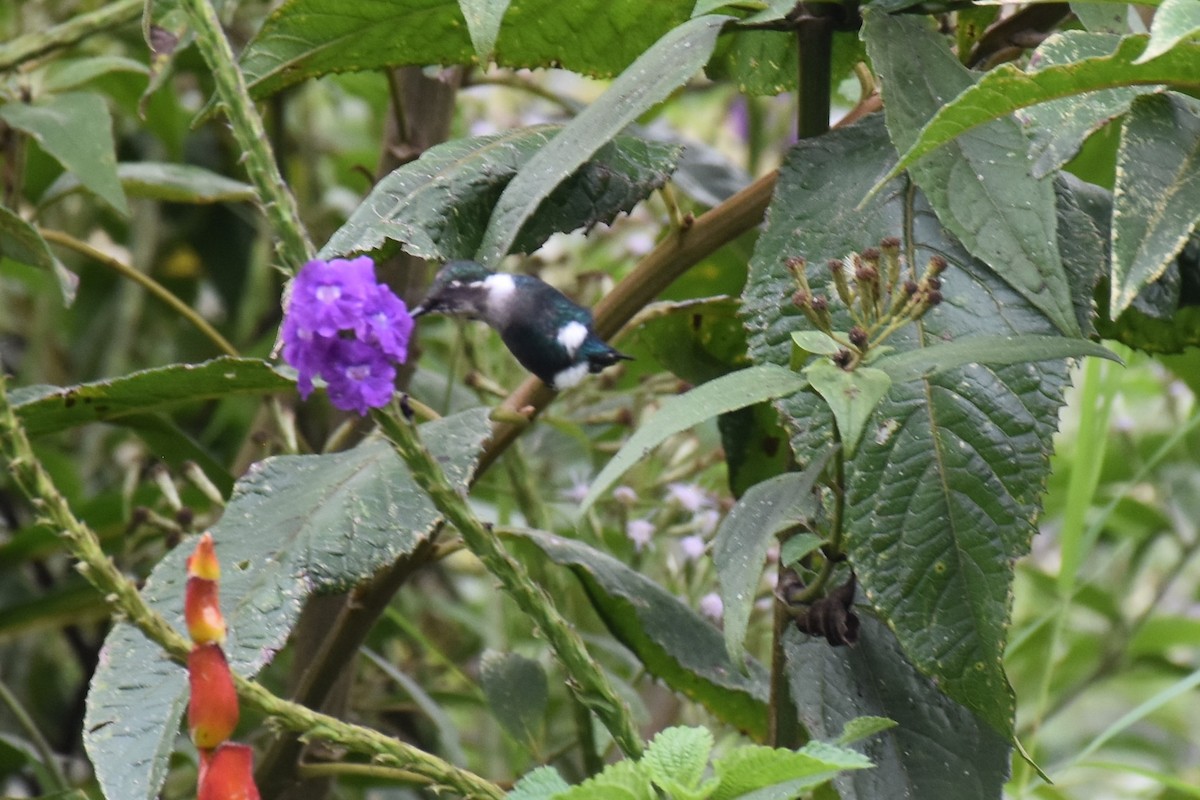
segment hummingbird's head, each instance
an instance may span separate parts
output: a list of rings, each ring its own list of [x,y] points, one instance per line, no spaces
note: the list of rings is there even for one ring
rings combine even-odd
[[[459,260],[446,263],[436,276],[424,301],[410,312],[414,318],[429,313],[481,317],[485,312],[489,292],[485,281],[494,274],[475,261]]]

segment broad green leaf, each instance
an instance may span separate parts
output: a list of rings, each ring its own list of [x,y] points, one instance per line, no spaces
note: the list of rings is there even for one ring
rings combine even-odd
[[[11,402],[30,435],[40,435],[91,422],[119,422],[124,418],[170,408],[183,404],[238,394],[262,394],[289,389],[295,381],[266,362],[255,359],[221,357],[199,364],[180,364],[143,370],[121,377],[68,387],[38,386],[20,387],[10,392]]]
[[[636,431],[596,477],[581,505],[581,512],[585,511],[630,468],[645,457],[651,450],[671,436],[719,414],[798,392],[808,386],[806,378],[786,368],[770,365],[762,365],[737,371],[705,383],[684,394],[668,399],[657,412]]]
[[[8,258],[14,261],[38,268],[49,269],[55,276],[64,304],[69,307],[74,301],[79,280],[77,276],[63,265],[51,252],[47,244],[35,228],[18,215],[0,204],[0,258]]]
[[[840,745],[851,744],[880,732],[896,727],[897,722],[887,717],[875,716],[862,716],[853,718],[846,722],[840,735],[835,742]]]
[[[794,464],[788,436],[780,424],[778,413],[769,402],[762,402],[718,416],[718,427],[724,452],[730,490],[735,498],[743,495],[752,486],[789,470]]]
[[[1162,56],[1144,64],[1135,64],[1134,59],[1144,50],[1146,36],[1126,36],[1111,55],[1090,57],[1067,64],[1047,67],[1027,72],[1012,64],[1005,64],[986,73],[976,84],[948,102],[928,121],[885,180],[889,179],[914,162],[977,126],[1002,118],[1020,109],[1055,99],[1106,89],[1139,85],[1164,85],[1184,91],[1200,92],[1200,44],[1180,44]]]
[[[26,265],[43,269],[53,269],[54,258],[47,244],[34,227],[13,211],[0,204],[0,256]]]
[[[1154,15],[1150,30],[1150,40],[1144,52],[1134,63],[1141,64],[1161,56],[1185,40],[1194,40],[1200,33],[1200,3],[1195,0],[1163,0]]]
[[[813,459],[805,471],[784,473],[752,486],[733,507],[720,524],[713,540],[713,562],[717,572],[723,608],[724,636],[727,653],[733,662],[740,664],[744,655],[743,644],[768,548],[780,533],[811,518],[817,509],[813,489],[831,453],[826,453]]]
[[[253,95],[259,98],[306,79],[336,72],[370,70],[408,65],[471,64],[477,61],[471,29],[458,0],[400,0],[384,3],[367,0],[287,0],[271,14],[242,54],[241,65]],[[501,22],[493,56],[499,65],[512,68],[557,66],[597,77],[609,77],[624,68],[665,33],[687,19],[692,0],[665,0],[648,5],[643,0],[510,0]]]
[[[811,354],[829,356],[833,355],[842,349],[841,345],[828,334],[823,331],[808,330],[792,332],[792,341],[800,350]]]
[[[1000,119],[985,128],[958,137],[941,152],[905,163],[917,185],[922,189],[944,226],[961,241],[970,253],[993,268],[998,275],[1044,313],[1066,335],[1080,334],[1072,306],[1070,288],[1056,245],[1055,195],[1052,180],[1032,178],[1027,154],[1028,142],[1016,121]],[[945,104],[972,85],[973,76],[950,51],[944,37],[932,29],[924,18],[887,16],[877,13],[866,13],[863,32],[873,64],[883,77],[887,126],[898,149],[910,148],[922,127]]]
[[[515,653],[502,653],[486,651],[480,661],[480,682],[496,720],[517,740],[527,745],[537,744],[545,727],[545,715],[548,704],[548,683],[545,671],[538,662]]]
[[[1035,105],[1020,112],[1020,118],[1027,122],[1031,139],[1030,155],[1033,160],[1032,174],[1039,178],[1058,170],[1075,156],[1086,139],[1113,119],[1127,111],[1134,98],[1141,94],[1159,91],[1159,86],[1126,86],[1069,96]],[[1074,63],[1084,58],[1111,55],[1120,43],[1120,37],[1109,34],[1068,31],[1051,35],[1038,48],[1030,59],[1030,64],[1040,69]]]
[[[655,582],[608,555],[577,541],[535,531],[514,531],[516,535],[531,542],[554,563],[570,567],[583,584],[595,608],[614,635],[635,653],[649,672],[675,690],[705,705],[715,716],[756,737],[765,733],[767,688],[767,673],[757,661],[749,659],[744,670],[727,657],[720,632]]]
[[[414,483],[390,444],[373,439],[352,450],[334,455],[273,457],[256,464],[238,484],[222,519],[211,529],[222,566],[221,604],[230,629],[226,649],[233,670],[248,677],[257,673],[285,643],[306,598],[315,592],[345,590],[411,551],[433,531],[440,518],[430,498]],[[132,799],[157,797],[187,698],[186,673],[132,627],[121,622],[109,632],[88,696],[84,741],[106,796]],[[482,443],[490,433],[486,409],[476,409],[422,425],[423,438],[457,487],[466,487]],[[187,541],[161,560],[147,581],[142,596],[176,628],[181,630],[186,558],[191,552]]]
[[[485,265],[495,266],[509,253],[520,230],[541,204],[562,181],[572,174],[601,147],[642,114],[659,103],[696,73],[708,61],[721,28],[731,17],[707,16],[690,20],[669,31],[616,78],[604,94],[575,117],[556,137],[529,160],[503,191],[490,218],[475,258]]]
[[[388,240],[397,241],[406,252],[425,259],[442,260],[470,257],[480,244],[487,221],[503,190],[523,166],[562,131],[562,125],[545,125],[486,136],[455,140],[430,148],[417,160],[395,170],[377,184],[370,194],[320,251],[323,258],[380,250]],[[516,237],[515,248],[526,253],[537,249],[551,234],[612,221],[619,213],[628,211],[666,181],[682,152],[679,146],[649,142],[629,136],[619,136],[602,147],[549,195]]]
[[[800,532],[788,538],[782,545],[780,551],[780,562],[786,566],[793,566],[807,555],[815,551],[820,547],[824,540],[818,535],[806,532]]]
[[[55,61],[47,68],[42,88],[47,93],[59,93],[77,88],[101,76],[115,71],[149,74],[146,64],[122,56],[107,55],[78,59]]]
[[[180,203],[252,202],[257,198],[253,186],[193,165],[151,162],[135,162],[117,164],[117,175],[126,195]],[[82,188],[78,177],[70,173],[64,173],[45,191],[39,201],[39,205],[44,207]]]
[[[873,769],[850,773],[834,779],[842,800],[870,800],[902,794],[913,797],[999,798],[1009,770],[1009,746],[1004,738],[965,708],[946,697],[931,680],[911,666],[894,635],[870,614],[862,616],[858,643],[852,648],[830,648],[826,642],[790,629],[784,637],[788,678],[801,720],[814,737],[833,738],[854,730],[855,719],[887,717],[897,724],[854,745],[877,766]]]
[[[30,136],[68,171],[76,175],[85,188],[97,195],[122,215],[128,215],[127,203],[116,173],[116,161],[111,118],[106,102],[98,93],[71,92],[51,96],[34,104],[12,103],[0,105],[0,120]]]
[[[1137,99],[1124,121],[1118,156],[1116,184],[1114,190],[1111,240],[1112,274],[1109,316],[1114,320],[1128,307],[1145,286],[1158,279],[1181,251],[1200,216],[1200,105],[1179,96],[1156,95]],[[1200,0],[1188,0],[1199,7]]]
[[[885,357],[873,362],[878,369],[890,375],[895,382],[903,382],[931,376],[973,364],[996,366],[1086,356],[1098,357],[1122,363],[1116,354],[1098,343],[1052,335],[1029,335],[993,336],[986,335],[966,337],[945,343],[936,343]]]
[[[1129,3],[1106,2],[1082,2],[1074,1],[1069,3],[1071,9],[1086,30],[1092,32],[1124,34],[1129,32],[1130,28],[1128,18],[1130,7]]]
[[[501,22],[511,0],[459,0],[460,10],[466,22],[471,40],[480,63],[486,64],[492,54],[500,28]]]
[[[507,800],[549,800],[568,790],[570,786],[552,766],[542,766],[528,773],[517,782],[507,796]]]
[[[747,365],[745,335],[737,312],[739,304],[734,298],[722,296],[675,302],[665,301],[651,304],[639,313],[634,331],[637,340],[660,365],[687,382],[698,385]]]
[[[733,800],[740,798],[759,800],[790,800],[799,792],[826,782],[841,772],[868,769],[873,765],[870,760],[857,752],[814,740],[798,750],[793,750],[754,745],[736,748],[715,761],[712,768],[721,781],[710,800]]]
[[[813,388],[829,405],[837,424],[840,440],[848,457],[853,455],[875,409],[891,387],[892,380],[888,373],[877,368],[861,366],[851,371],[843,370],[828,359],[821,357],[805,368],[805,374]]]
[[[712,732],[703,727],[671,727],[659,732],[648,745],[640,764],[651,780],[669,797],[684,800],[688,798],[702,798],[707,796],[701,785],[714,743]],[[716,785],[705,787],[710,791]]]
[[[895,629],[904,650],[922,672],[936,677],[943,690],[1007,735],[1011,727],[1013,701],[1001,664],[1009,607],[1013,560],[1026,552],[1033,532],[1067,371],[1063,358],[1005,366],[961,366],[919,380],[895,380],[847,467],[845,546],[866,598]],[[918,269],[935,252],[947,259],[942,303],[888,339],[896,354],[976,336],[1055,335],[1055,327],[1045,315],[968,253],[940,225],[922,194],[900,179],[888,184],[861,209],[855,206],[894,158],[880,120],[869,118],[855,125],[796,145],[783,165],[765,230],[758,241],[743,302],[752,359],[761,364],[788,364],[792,354],[792,332],[812,328],[799,310],[779,301],[795,287],[784,260],[792,256],[806,257],[813,286],[829,281],[823,264],[893,236],[905,236],[902,246]],[[805,391],[777,401],[801,463],[829,444],[833,417],[820,397]],[[848,314],[835,307],[834,327],[849,328]]]
[[[637,761],[624,760],[608,766],[600,773],[556,797],[560,800],[657,800],[657,795],[648,776]]]

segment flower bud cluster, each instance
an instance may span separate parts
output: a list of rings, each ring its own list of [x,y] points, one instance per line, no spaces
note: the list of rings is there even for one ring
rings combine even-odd
[[[313,391],[313,377],[322,377],[326,382],[329,399],[336,408],[365,415],[368,408],[385,406],[394,394],[395,364],[406,361],[409,340],[414,324],[406,306],[387,286],[377,282],[372,259],[364,256],[351,260],[310,261],[296,274],[282,328],[283,358],[298,371],[298,390],[305,399]]]
[[[201,536],[194,552],[187,560],[187,581],[185,593],[185,620],[193,645],[187,664],[189,683],[188,725],[190,736],[201,754],[197,800],[259,800],[260,795],[253,780],[253,755],[250,747],[227,741],[237,724],[239,716],[238,698],[223,647],[227,627],[219,606],[220,567],[210,533]]]
[[[792,297],[793,304],[803,312],[813,326],[842,345],[843,349],[833,356],[833,360],[844,369],[853,369],[873,347],[877,347],[903,325],[918,321],[932,308],[942,302],[941,275],[948,265],[942,256],[932,256],[919,277],[910,270],[906,272],[899,238],[887,237],[878,245],[827,263],[830,282],[824,293],[814,291],[809,282],[807,261],[802,257],[789,257],[785,263],[798,286]],[[830,305],[834,296],[849,313],[852,326],[847,333],[837,333]]]

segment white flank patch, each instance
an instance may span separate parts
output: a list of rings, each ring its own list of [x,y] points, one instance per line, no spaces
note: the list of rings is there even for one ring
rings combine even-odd
[[[494,303],[501,302],[516,290],[515,283],[511,275],[504,273],[494,273],[482,281],[482,284],[488,292],[489,303]]]
[[[582,362],[555,374],[553,378],[553,389],[560,390],[572,387],[581,382],[589,373],[589,366],[587,362]]]
[[[577,321],[571,321],[559,329],[556,338],[559,343],[565,348],[569,356],[573,359],[586,338],[588,333],[587,327],[583,324]]]

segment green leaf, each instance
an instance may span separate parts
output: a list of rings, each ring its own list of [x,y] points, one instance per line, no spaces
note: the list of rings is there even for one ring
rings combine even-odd
[[[211,528],[222,565],[221,602],[230,629],[226,649],[233,670],[248,677],[257,673],[285,643],[306,598],[315,592],[345,590],[412,550],[428,536],[441,519],[431,500],[413,481],[389,443],[373,439],[352,450],[332,455],[271,457],[257,464],[240,480],[220,522]],[[162,782],[187,696],[185,672],[131,626],[121,622],[109,632],[88,696],[84,741],[106,797],[155,798]],[[475,409],[422,426],[423,438],[457,487],[466,487],[483,441],[491,433],[486,409]],[[147,581],[142,595],[177,629],[183,629],[182,609],[189,543],[185,542],[160,561]]]
[[[713,734],[705,728],[676,726],[660,731],[649,744],[640,762],[642,767],[653,783],[669,797],[683,800],[706,797],[708,792],[702,791],[701,784],[714,743]]]
[[[1145,287],[1160,277],[1181,251],[1200,217],[1200,116],[1197,104],[1180,96],[1154,95],[1137,99],[1124,122],[1118,156],[1116,184],[1114,189],[1111,239],[1112,273],[1109,316],[1115,320]],[[1200,0],[1188,0],[1199,8]]]
[[[805,556],[815,551],[820,547],[824,540],[818,535],[806,532],[800,532],[788,538],[782,545],[780,551],[780,562],[785,566],[794,566]],[[726,610],[726,618],[729,611]]]
[[[571,787],[552,766],[542,766],[528,773],[517,782],[507,796],[507,800],[549,800],[567,791]]]
[[[936,678],[944,691],[1006,734],[1011,727],[1012,697],[1001,664],[1009,608],[1013,561],[1027,551],[1039,507],[1066,376],[1066,362],[1057,359],[1005,366],[962,366],[917,380],[895,380],[846,469],[845,546],[867,599],[894,628],[904,650],[921,671]],[[825,262],[899,235],[912,264],[921,265],[935,252],[948,260],[941,290],[945,299],[915,325],[899,329],[889,340],[896,357],[909,351],[978,336],[1055,336],[1055,325],[969,253],[940,226],[923,196],[898,179],[861,209],[855,206],[892,159],[881,120],[870,119],[795,146],[782,168],[764,231],[757,244],[743,301],[751,358],[758,363],[789,364],[793,331],[811,329],[801,311],[779,301],[795,287],[785,259],[805,256],[813,286],[829,282]],[[798,460],[804,461],[829,443],[833,416],[819,396],[803,391],[777,401]],[[848,314],[835,307],[833,327],[849,328]]]
[[[86,58],[55,61],[47,68],[42,88],[46,93],[59,93],[74,89],[86,84],[97,78],[112,72],[131,72],[148,75],[149,71],[145,64],[122,56],[106,55]]]
[[[842,771],[869,769],[873,762],[859,753],[822,742],[810,742],[799,750],[792,750],[754,745],[736,748],[714,762],[713,767],[721,782],[710,800],[733,800],[740,798],[759,800],[789,800],[802,791],[824,783]]]
[[[388,239],[399,242],[406,252],[425,259],[442,260],[470,257],[480,245],[487,219],[504,189],[523,166],[562,132],[562,125],[544,125],[487,136],[455,140],[432,147],[417,160],[395,170],[377,184],[370,194],[320,251],[323,258],[380,250]],[[663,185],[679,160],[680,146],[649,142],[630,136],[620,136],[602,147],[542,202],[536,214],[526,222],[516,237],[516,248],[527,253],[537,249],[553,233],[609,222]]]
[[[825,332],[813,330],[793,331],[792,336],[793,342],[801,351],[816,355],[831,356],[842,349],[842,345]]]
[[[962,242],[970,253],[986,263],[1052,321],[1066,335],[1080,335],[1072,306],[1070,288],[1056,245],[1055,197],[1052,180],[1031,177],[1027,154],[1028,142],[1016,121],[1000,119],[985,128],[957,138],[944,150],[920,160],[905,161],[915,182],[923,190],[944,226]],[[883,77],[887,126],[898,149],[909,148],[918,137],[918,131],[943,105],[972,85],[973,77],[949,49],[944,37],[932,29],[924,18],[887,16],[877,13],[866,13],[863,32],[873,64]]]
[[[762,365],[734,372],[703,384],[682,395],[668,399],[657,412],[635,432],[596,477],[581,505],[582,514],[631,467],[645,457],[650,450],[670,437],[714,416],[757,403],[795,393],[807,387],[807,380],[791,370],[771,365]]]
[[[1130,12],[1130,7],[1128,3],[1109,2],[1081,2],[1077,0],[1073,0],[1069,4],[1072,11],[1076,16],[1086,31],[1094,32],[1124,34],[1129,32],[1128,16]]]
[[[1200,33],[1200,3],[1195,0],[1163,0],[1154,15],[1150,30],[1150,40],[1144,52],[1134,63],[1141,64],[1161,56],[1186,39],[1195,39]]]
[[[1009,747],[1006,740],[968,710],[946,697],[929,679],[916,670],[906,658],[894,635],[870,614],[862,616],[858,642],[854,648],[831,648],[824,640],[807,637],[792,628],[784,637],[788,679],[800,718],[813,737],[830,738],[855,730],[855,719],[887,717],[897,724],[855,745],[876,765],[874,769],[851,773],[834,780],[844,800],[863,800],[895,796],[899,786],[911,797],[999,798],[1009,770]]]
[[[52,95],[34,104],[10,103],[0,106],[0,120],[32,137],[42,149],[62,164],[65,170],[76,175],[84,187],[98,196],[122,215],[128,215],[127,203],[116,173],[116,161],[111,118],[107,105],[100,94],[74,92]]]
[[[54,258],[47,244],[34,227],[13,211],[0,204],[0,256],[30,266],[43,269],[53,269]]]
[[[501,653],[486,650],[480,661],[480,681],[495,718],[515,739],[527,745],[532,745],[539,741],[543,732],[549,695],[546,673],[538,662],[515,653]]]
[[[490,218],[475,259],[486,265],[497,265],[512,247],[519,230],[557,186],[577,169],[602,146],[643,113],[659,103],[696,73],[708,61],[721,28],[731,17],[706,16],[690,20],[669,31],[616,78],[604,94],[580,113],[548,144],[537,152],[503,191]]]
[[[885,180],[921,158],[975,127],[1004,117],[1020,109],[1064,97],[1120,87],[1161,84],[1185,91],[1200,91],[1200,44],[1181,44],[1150,62],[1135,65],[1134,60],[1144,49],[1146,36],[1126,36],[1111,55],[1085,58],[1074,62],[1025,72],[1013,64],[1006,64],[989,71],[974,85],[943,106],[928,122]]]
[[[468,64],[477,62],[470,23],[465,19],[459,0],[400,0],[384,3],[367,0],[287,0],[275,10],[243,52],[240,62],[253,95],[260,98],[300,81],[335,72],[370,70],[409,65]],[[669,0],[648,4],[640,0],[510,0],[495,43],[494,58],[499,65],[513,68],[558,66],[597,77],[608,77],[620,71],[669,30],[687,19],[692,0]]]
[[[851,744],[883,731],[896,727],[897,722],[889,718],[878,716],[862,716],[851,719],[845,723],[841,734],[835,742],[840,745],[846,745]]]
[[[829,405],[837,425],[841,442],[848,456],[853,455],[875,409],[891,387],[892,380],[888,373],[877,368],[861,366],[851,371],[844,370],[822,357],[806,367],[805,374],[813,388]]]
[[[833,450],[813,459],[805,471],[784,473],[752,486],[733,507],[720,524],[713,540],[713,562],[717,572],[723,612],[725,646],[731,661],[740,665],[744,654],[743,644],[767,552],[778,534],[811,518],[817,509],[813,489]]]
[[[749,659],[744,670],[729,659],[718,631],[661,586],[617,560],[582,543],[541,532],[520,530],[512,533],[530,542],[555,563],[570,567],[583,584],[598,613],[615,636],[634,652],[649,672],[675,690],[705,705],[715,716],[754,736],[764,735],[766,720],[764,704],[768,695],[766,670],[755,660]]]
[[[1098,343],[1052,335],[991,336],[968,336],[951,342],[937,343],[882,358],[873,363],[878,369],[890,375],[895,382],[904,382],[931,376],[972,364],[998,366],[1076,357],[1093,356],[1123,363],[1116,354]]]
[[[486,64],[492,54],[504,15],[509,5],[510,0],[459,0],[460,10],[466,22],[471,40],[480,63]]]
[[[657,796],[649,778],[638,762],[626,760],[609,765],[599,774],[555,797],[561,800],[656,800]]]
[[[66,387],[40,386],[19,387],[10,392],[11,402],[29,434],[36,436],[91,422],[119,422],[124,418],[167,409],[183,404],[240,394],[262,394],[288,389],[294,385],[294,380],[266,362],[255,359],[221,357],[199,364],[178,364],[139,371],[122,377]]]
[[[127,196],[141,197],[171,202],[201,204],[223,202],[252,202],[257,198],[253,187],[243,182],[231,179],[203,168],[191,165],[153,162],[118,163],[117,176]],[[39,206],[45,207],[82,188],[78,177],[70,173],[64,173],[45,191],[39,201]]]
[[[665,301],[648,305],[635,319],[640,321],[634,329],[637,340],[659,364],[684,380],[694,384],[700,384],[746,366],[745,334],[737,314],[739,304],[735,299],[723,296],[675,302]]]
[[[1033,161],[1032,174],[1039,178],[1058,170],[1075,156],[1086,139],[1113,119],[1127,111],[1134,98],[1141,94],[1159,91],[1159,86],[1129,86],[1101,90],[1040,103],[1020,112],[1020,117],[1028,123],[1031,139],[1030,155]],[[1120,37],[1110,34],[1068,31],[1052,35],[1040,44],[1029,62],[1039,68],[1071,64],[1084,58],[1111,55],[1121,41]]]

